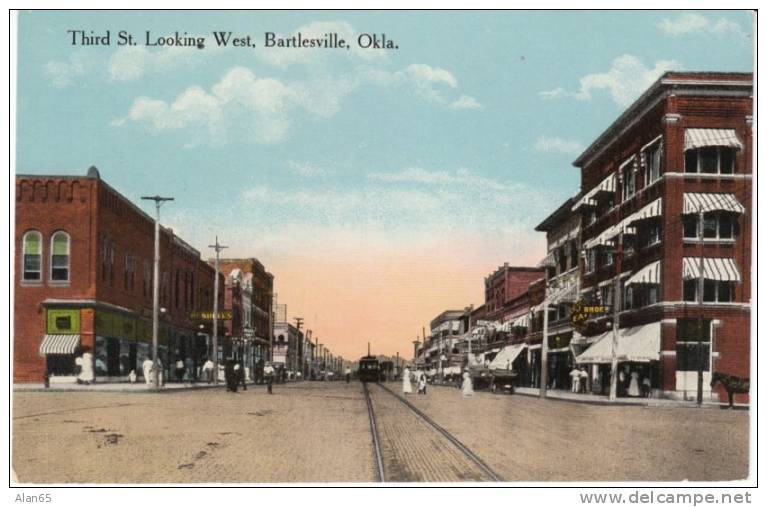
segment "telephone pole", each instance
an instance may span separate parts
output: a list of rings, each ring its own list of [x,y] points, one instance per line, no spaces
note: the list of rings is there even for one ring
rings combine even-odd
[[[218,385],[218,313],[219,309],[218,304],[219,280],[219,256],[220,252],[229,247],[224,245],[219,244],[217,236],[214,245],[209,245],[209,248],[213,248],[216,252],[215,265],[214,294],[213,325],[213,349],[214,377],[214,383]]]
[[[298,354],[298,345],[299,339],[301,335],[301,329],[304,322],[304,318],[300,317],[293,317],[296,322],[297,334],[295,342],[296,346],[294,351],[292,364],[294,373],[294,376],[297,369],[297,363],[299,359]]]
[[[704,228],[703,224],[704,216],[702,209],[700,209],[698,215],[698,235],[700,243],[698,302],[699,311],[698,322],[697,345],[697,369],[697,391],[696,402],[698,407],[701,407],[703,402],[703,359],[701,350],[702,348],[703,326],[703,306],[705,278],[704,269]]]
[[[163,197],[157,195],[153,196],[144,196],[140,198],[143,200],[151,200],[155,202],[156,208],[156,214],[154,236],[153,288],[153,308],[152,331],[152,351],[153,373],[153,384],[155,388],[159,388],[158,348],[159,314],[159,291],[160,249],[160,207],[166,202],[175,200],[171,197]]]

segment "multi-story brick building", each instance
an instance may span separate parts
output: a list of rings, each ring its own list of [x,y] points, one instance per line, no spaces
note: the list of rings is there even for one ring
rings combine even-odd
[[[94,355],[96,379],[125,378],[132,369],[141,374],[140,361],[151,353],[154,235],[154,220],[101,179],[96,168],[90,168],[86,177],[68,176],[17,175],[16,180],[14,315],[14,382],[41,381],[46,372],[56,379],[74,380],[76,355],[87,351]],[[179,359],[184,360],[190,375],[210,352],[201,332],[212,332],[210,322],[193,320],[193,311],[211,311],[214,297],[214,270],[200,259],[200,253],[167,228],[161,228],[160,303],[159,353],[166,370]],[[222,308],[224,282],[218,295]]]
[[[649,379],[657,395],[695,398],[699,365],[704,371],[704,390],[710,395],[709,381],[712,371],[749,378],[751,236],[753,75],[738,73],[670,73],[662,76],[573,162],[581,170],[582,190],[571,210],[581,214],[583,231],[582,295],[588,300],[611,306],[617,303],[619,323],[617,355],[624,378]],[[612,351],[611,314],[592,318],[583,331],[588,348],[578,358],[578,363],[590,366],[595,391],[607,392]]]
[[[271,343],[270,339],[272,322],[269,311],[272,305],[273,289],[273,275],[266,270],[261,262],[254,258],[245,258],[241,259],[219,259],[219,270],[226,278],[225,306],[232,309],[232,320],[226,322],[227,344],[227,354],[244,363],[247,372],[252,379],[256,380],[261,378],[265,361],[269,358]],[[213,259],[209,261],[210,265],[214,263]]]

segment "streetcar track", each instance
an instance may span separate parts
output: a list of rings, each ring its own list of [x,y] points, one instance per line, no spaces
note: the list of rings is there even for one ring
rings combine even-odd
[[[367,384],[367,382],[362,382],[364,394],[368,411],[371,434],[374,454],[375,466],[375,470],[377,482],[386,482],[381,448],[375,416]]]
[[[495,472],[478,456],[444,428],[439,425],[411,403],[382,384],[376,384],[382,389],[403,405],[422,422],[447,440],[457,450],[480,470],[483,475],[496,482],[503,482],[502,478]],[[385,482],[383,455],[376,421],[376,417],[367,383],[363,382],[363,389],[368,409],[374,452],[375,464],[378,481]],[[454,473],[459,477],[463,476],[461,470],[453,469]]]

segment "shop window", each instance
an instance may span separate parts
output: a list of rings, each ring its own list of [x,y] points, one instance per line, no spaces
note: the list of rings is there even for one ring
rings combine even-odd
[[[735,151],[733,148],[721,147],[703,147],[703,148],[687,150],[685,153],[685,173],[716,174],[733,174],[735,171]]]
[[[677,319],[676,351],[677,367],[677,371],[697,371],[699,365],[702,366],[703,371],[709,371],[710,357],[711,327],[711,321],[708,319]]]
[[[42,237],[40,233],[36,231],[29,231],[23,236],[22,243],[22,250],[23,264],[22,279],[25,281],[42,281]]]
[[[54,234],[51,239],[50,277],[51,281],[62,282],[69,281],[70,267],[70,237],[66,232],[60,231]]]

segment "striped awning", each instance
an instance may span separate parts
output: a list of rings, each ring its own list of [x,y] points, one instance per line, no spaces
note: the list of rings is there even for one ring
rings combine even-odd
[[[743,214],[746,210],[733,194],[721,193],[684,193],[684,197],[683,214],[693,214],[701,212],[718,211],[726,211]]]
[[[614,193],[616,186],[616,177],[615,173],[612,173],[603,180],[595,187],[588,192],[570,209],[573,211],[584,205],[596,206],[596,203],[593,198],[600,192]]]
[[[556,266],[556,257],[554,251],[552,250],[553,251],[549,251],[545,258],[539,262],[537,267],[552,267]]]
[[[691,128],[685,130],[685,144],[684,149],[685,151],[702,147],[717,146],[734,148],[738,149],[742,149],[743,145],[738,138],[734,129],[703,129]]]
[[[74,354],[80,343],[80,334],[46,334],[43,339],[39,349],[39,355],[67,355]]]
[[[598,235],[588,240],[583,243],[583,248],[587,250],[601,245],[606,247],[612,239],[620,233],[623,222],[619,223],[619,224],[609,227],[603,231]]]
[[[530,317],[529,313],[526,313],[512,321],[512,327],[525,327],[525,328],[529,327],[530,321]]]
[[[733,258],[721,258],[703,257],[703,278],[710,280],[741,282],[741,275]],[[683,279],[686,280],[696,279],[700,277],[700,258],[686,257],[683,260]]]
[[[662,198],[658,198],[631,215],[621,223],[626,225],[642,220],[660,216],[662,211]]]
[[[660,261],[656,261],[641,268],[625,282],[626,286],[633,284],[660,284]]]

